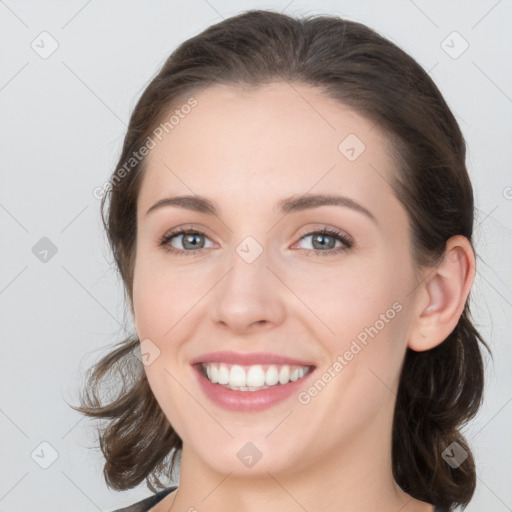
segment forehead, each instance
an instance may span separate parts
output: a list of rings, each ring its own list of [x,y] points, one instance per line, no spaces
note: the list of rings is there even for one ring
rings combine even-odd
[[[389,184],[395,171],[390,142],[374,123],[340,102],[328,97],[318,89],[304,84],[279,82],[257,87],[210,86],[204,91],[191,95],[197,104],[178,113],[180,106],[174,106],[164,121],[176,112],[174,123],[168,125],[159,138],[153,137],[155,146],[146,158],[146,170],[138,200],[145,205],[167,193],[192,193],[214,196],[220,201],[261,202],[273,197],[310,192],[330,193],[335,190],[373,202],[381,200],[383,195],[392,194]]]

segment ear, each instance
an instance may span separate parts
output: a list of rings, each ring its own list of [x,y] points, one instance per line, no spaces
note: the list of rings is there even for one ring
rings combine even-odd
[[[409,348],[416,351],[424,351],[433,348],[441,343],[449,336],[456,326],[463,311],[475,276],[475,256],[470,243],[467,238],[457,235],[447,241],[443,258],[434,268],[429,267],[424,269],[423,279],[416,293],[414,317],[412,320],[408,343]]]

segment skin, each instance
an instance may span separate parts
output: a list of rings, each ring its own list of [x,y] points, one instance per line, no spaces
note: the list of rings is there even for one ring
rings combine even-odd
[[[132,309],[138,337],[158,346],[159,356],[145,368],[150,387],[164,413],[184,442],[179,488],[150,510],[253,511],[368,511],[410,512],[433,511],[433,506],[405,494],[393,480],[391,460],[391,426],[400,370],[407,345],[415,350],[427,350],[442,342],[456,325],[474,277],[474,257],[468,241],[460,236],[449,240],[445,259],[435,268],[419,268],[412,257],[407,214],[388,184],[397,170],[387,138],[370,121],[311,86],[278,82],[255,89],[213,86],[194,96],[199,104],[150,152],[138,199],[137,237]],[[262,412],[244,413],[226,410],[212,403],[203,393],[189,364],[192,359],[212,350],[265,351],[313,361],[320,377],[367,327],[372,326],[398,301],[402,308],[307,405],[299,402],[296,395]],[[282,216],[275,207],[280,199],[307,193],[342,193],[367,208],[376,220],[348,207],[325,206]],[[202,195],[217,203],[219,215],[210,215],[172,206],[145,212],[161,198],[187,194]],[[192,227],[207,234],[197,240],[206,247],[196,256],[180,235],[174,238],[171,246],[188,254],[176,256],[157,244],[166,233],[179,226]],[[326,256],[310,235],[326,226],[348,234],[354,241],[353,247]],[[355,161],[349,161],[337,146],[350,134],[355,134],[367,147]],[[265,250],[252,264],[240,257],[235,248],[249,235]],[[255,443],[263,457],[249,469],[236,456],[247,442]]]

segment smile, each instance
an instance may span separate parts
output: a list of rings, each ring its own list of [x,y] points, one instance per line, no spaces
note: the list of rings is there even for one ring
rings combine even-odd
[[[315,376],[315,366],[303,366],[283,364],[268,364],[242,365],[217,362],[197,363],[192,365],[195,374],[200,388],[206,399],[215,405],[234,412],[255,413],[273,407],[294,397],[308,386],[307,382]]]
[[[237,391],[251,392],[264,390],[274,386],[281,386],[301,379],[312,371],[312,366],[301,366],[284,364],[282,365],[256,365],[244,366],[220,362],[201,363],[201,372],[211,383],[220,385],[229,389]]]

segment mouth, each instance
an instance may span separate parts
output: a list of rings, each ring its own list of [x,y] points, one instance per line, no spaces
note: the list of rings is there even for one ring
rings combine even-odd
[[[273,362],[264,364],[235,364],[231,362],[219,361],[210,361],[206,362],[197,362],[191,365],[198,379],[200,387],[207,398],[216,405],[232,411],[243,412],[257,412],[276,405],[290,397],[306,387],[313,374],[316,367],[310,364],[281,364]]]
[[[312,371],[315,367],[310,365],[306,366],[292,365],[285,364],[281,365],[274,364],[270,365],[256,365],[244,366],[219,362],[210,362],[208,363],[200,363],[197,365],[202,376],[209,380],[212,384],[216,384],[235,391],[252,392],[263,390],[278,386],[282,386],[302,379]]]

